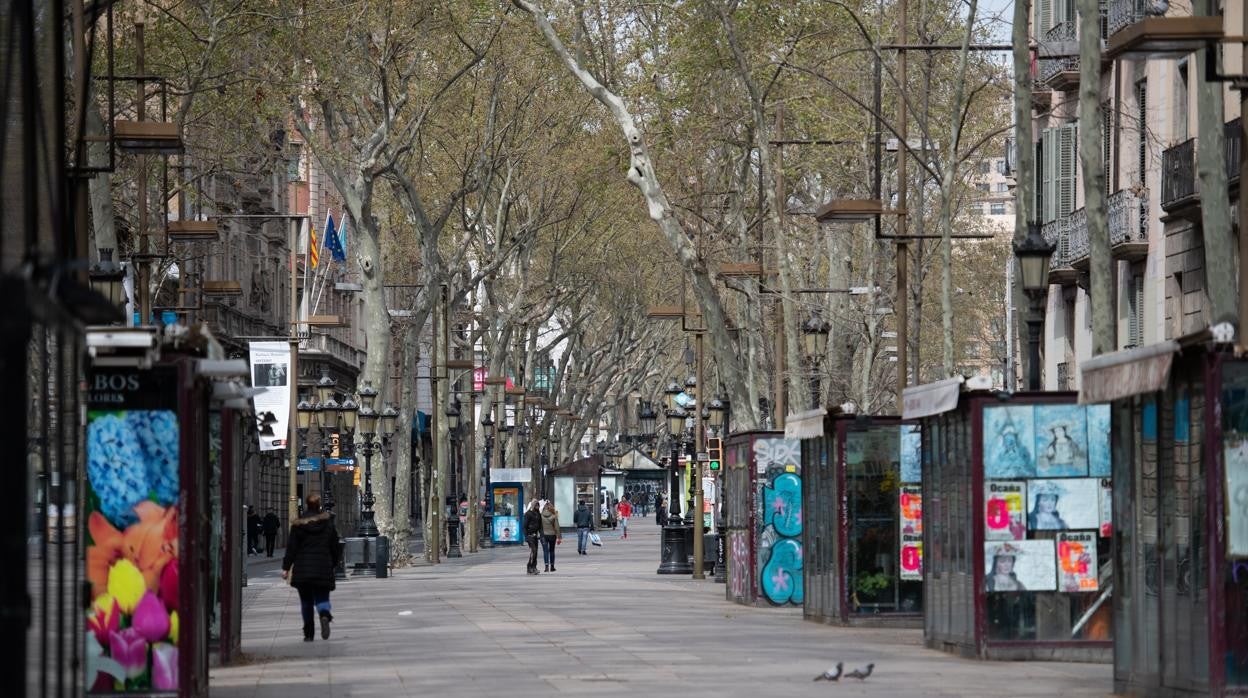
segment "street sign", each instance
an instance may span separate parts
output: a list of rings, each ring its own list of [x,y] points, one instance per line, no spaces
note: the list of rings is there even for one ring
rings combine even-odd
[[[708,462],[711,460],[709,452],[699,452],[697,455],[697,462]]]
[[[321,468],[320,458],[299,458],[297,466],[297,472],[312,472],[319,471]]]
[[[331,472],[343,472],[353,470],[355,465],[355,459],[352,457],[331,457],[327,459],[322,463],[323,458],[317,457],[306,457],[298,459],[297,472],[313,472],[320,471],[323,464],[325,470]]]

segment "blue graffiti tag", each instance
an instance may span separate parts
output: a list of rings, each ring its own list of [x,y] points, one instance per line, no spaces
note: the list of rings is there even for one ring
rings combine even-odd
[[[774,524],[777,534],[787,537],[796,537],[801,535],[802,527],[802,510],[801,479],[793,473],[785,473],[775,478],[770,486],[764,487],[763,491],[764,507],[764,526]]]
[[[764,593],[771,602],[777,604],[802,604],[804,596],[801,543],[796,539],[786,538],[778,541],[772,546],[770,558],[762,572],[761,586]]]

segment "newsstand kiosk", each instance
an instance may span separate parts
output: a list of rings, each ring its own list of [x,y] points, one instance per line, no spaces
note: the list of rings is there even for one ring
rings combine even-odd
[[[803,558],[802,477],[800,442],[773,431],[753,431],[731,435],[725,442],[725,465],[724,486],[726,534],[726,596],[728,600],[749,605],[800,606],[804,598]]]
[[[959,378],[906,389],[903,417],[920,420],[924,547],[924,627],[926,645],[966,656],[987,659],[1038,659],[1109,662],[1112,656],[1111,594],[1113,587],[1109,407],[1077,405],[1075,393],[965,391]]]
[[[832,412],[820,409],[786,417],[786,434],[801,441],[803,488],[804,618],[839,625],[875,625],[922,628],[923,588],[923,532],[919,426],[896,417],[844,414],[834,407]]]

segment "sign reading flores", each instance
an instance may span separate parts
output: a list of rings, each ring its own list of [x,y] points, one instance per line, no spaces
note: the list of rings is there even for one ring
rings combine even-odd
[[[253,387],[263,390],[253,397],[259,439],[260,451],[280,450],[286,447],[288,423],[290,408],[290,351],[287,342],[250,342],[250,364]]]

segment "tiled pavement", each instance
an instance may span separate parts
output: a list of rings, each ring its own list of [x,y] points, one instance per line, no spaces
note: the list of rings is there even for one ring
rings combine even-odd
[[[725,602],[721,583],[655,575],[659,556],[658,529],[651,520],[635,524],[628,541],[604,532],[605,546],[586,557],[575,555],[575,535],[567,535],[559,550],[558,572],[531,577],[523,574],[527,548],[495,548],[434,566],[422,565],[395,571],[391,578],[356,577],[341,583],[332,597],[336,619],[330,641],[302,642],[296,592],[281,583],[278,565],[261,560],[249,565],[250,585],[244,589],[243,662],[211,670],[211,694],[218,698],[353,696],[534,696],[567,695],[786,696],[867,695],[890,696],[1106,696],[1112,691],[1109,666],[1044,662],[1013,663],[964,660],[922,647],[920,630],[837,628],[803,621],[799,609],[749,608]],[[875,662],[877,672],[866,682],[813,683],[811,678],[840,659],[849,667]]]

